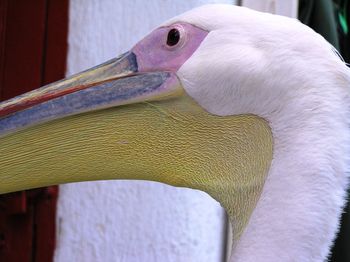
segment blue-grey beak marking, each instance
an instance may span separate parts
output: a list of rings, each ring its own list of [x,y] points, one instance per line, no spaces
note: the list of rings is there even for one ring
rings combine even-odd
[[[137,62],[135,54],[131,52],[128,52],[119,57],[80,73],[7,101],[0,103],[0,137],[33,125],[68,116],[110,107],[145,101],[150,97],[154,96],[158,93],[166,92],[162,86],[169,78],[173,78],[173,74],[169,72],[156,72],[142,73],[138,72]]]

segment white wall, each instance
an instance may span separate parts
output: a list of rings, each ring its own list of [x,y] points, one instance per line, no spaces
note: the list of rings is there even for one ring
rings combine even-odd
[[[211,262],[222,261],[224,254],[224,213],[219,204],[206,194],[198,191],[176,188],[156,183],[128,181],[101,181],[60,186],[57,221],[57,246],[55,256],[55,262],[86,262],[107,261],[127,262],[138,261]],[[210,2],[222,2],[231,3],[235,1],[185,0],[178,1],[166,0],[71,0],[70,7],[68,75],[72,74],[107,60],[127,50],[158,24],[171,17],[199,5]]]
[[[267,12],[280,15],[286,16],[294,18],[297,18],[298,12],[298,4],[299,0],[242,0],[242,6],[244,6],[260,11]]]

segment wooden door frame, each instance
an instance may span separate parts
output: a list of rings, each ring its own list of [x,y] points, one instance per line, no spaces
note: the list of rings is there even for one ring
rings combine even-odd
[[[0,100],[5,100],[43,85],[60,79],[64,77],[66,69],[68,18],[69,0],[0,0]],[[56,207],[58,192],[58,187],[43,188],[13,193],[0,196],[0,261],[17,262],[47,262],[53,260],[55,244],[56,214]]]

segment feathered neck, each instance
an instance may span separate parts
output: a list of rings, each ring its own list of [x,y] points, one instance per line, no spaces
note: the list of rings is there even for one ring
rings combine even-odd
[[[290,86],[288,91],[280,94],[280,101],[271,101],[276,107],[264,116],[270,123],[274,139],[274,150],[272,164],[261,196],[244,233],[233,251],[231,261],[325,261],[338,229],[340,216],[345,202],[345,194],[348,182],[350,133],[349,126],[349,71],[342,65],[324,72],[316,72],[314,77],[304,75],[298,86]]]

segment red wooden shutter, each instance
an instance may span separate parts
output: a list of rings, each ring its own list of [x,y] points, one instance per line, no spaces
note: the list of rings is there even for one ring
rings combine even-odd
[[[43,85],[63,78],[65,73],[67,46],[68,12],[68,0],[0,0],[0,100],[5,100]],[[58,187],[44,188],[8,194],[0,196],[0,261],[13,262],[45,262],[52,261],[55,243],[55,226],[56,206]]]

